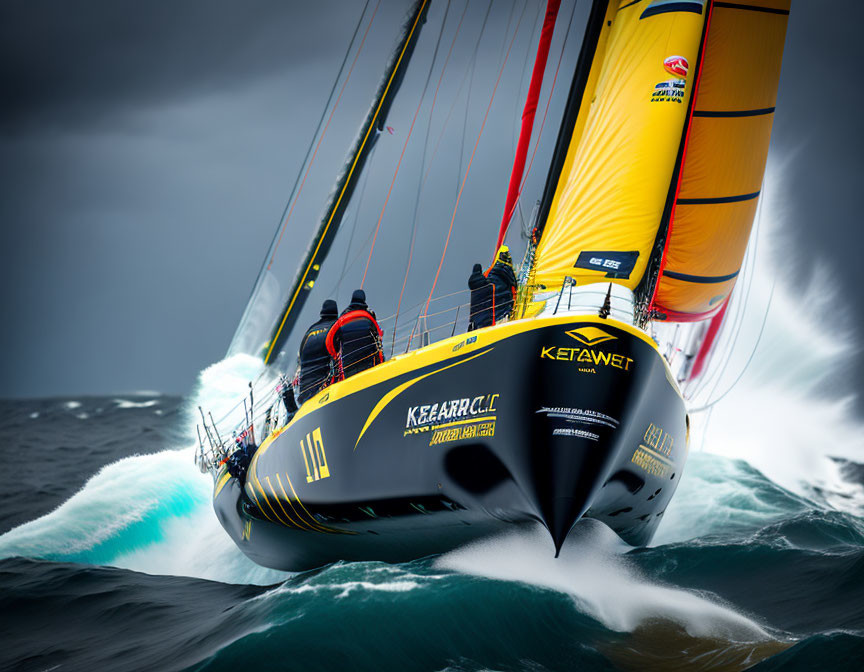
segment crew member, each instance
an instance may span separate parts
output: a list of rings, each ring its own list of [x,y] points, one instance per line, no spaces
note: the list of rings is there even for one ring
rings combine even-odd
[[[493,325],[494,291],[494,284],[484,275],[481,264],[475,264],[468,280],[468,284],[470,292],[470,309],[468,331],[482,328]]]
[[[302,405],[330,383],[330,358],[326,345],[327,334],[336,321],[338,314],[338,308],[335,301],[328,299],[323,302],[320,314],[320,319],[309,328],[304,336],[299,349],[299,370],[296,397],[298,405]]]
[[[494,287],[494,304],[493,317],[494,323],[505,321],[512,315],[517,284],[511,256],[507,245],[501,245],[496,256],[496,261],[487,273],[487,277]]]
[[[235,449],[229,456],[222,460],[230,474],[239,480],[241,484],[245,482],[248,467],[255,452],[258,448],[250,439],[249,430],[243,432],[240,436],[234,435]]]
[[[351,301],[327,336],[326,348],[335,363],[335,378],[341,379],[362,371],[384,361],[382,346],[383,333],[377,322],[374,312],[370,311],[366,302],[365,293],[361,288],[353,292]]]
[[[280,381],[276,389],[278,395],[282,401],[286,410],[286,424],[291,420],[298,409],[294,394],[293,385],[286,374]]]

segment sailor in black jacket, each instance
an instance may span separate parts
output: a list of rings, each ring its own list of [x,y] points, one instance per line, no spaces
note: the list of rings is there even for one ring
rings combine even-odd
[[[335,301],[329,299],[324,301],[320,313],[320,319],[309,328],[304,336],[299,349],[299,362],[300,368],[298,386],[297,403],[301,405],[316,394],[328,384],[330,377],[330,363],[331,359],[326,347],[327,334],[336,321],[338,314],[338,308]]]
[[[369,311],[364,290],[353,291],[351,302],[334,326],[327,340],[327,349],[331,356],[341,363],[341,370],[336,373],[341,377],[347,377],[384,361],[381,343],[382,333],[373,311]]]
[[[517,283],[510,253],[507,245],[502,245],[497,254],[495,263],[488,272],[487,277],[494,287],[494,322],[498,323],[509,318],[512,314],[516,287]]]
[[[472,272],[468,280],[468,284],[470,292],[470,310],[468,331],[493,325],[494,286],[483,272],[482,267],[479,263],[474,265]]]

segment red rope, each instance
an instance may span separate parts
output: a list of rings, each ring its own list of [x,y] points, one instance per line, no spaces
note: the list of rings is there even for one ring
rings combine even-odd
[[[515,40],[527,6],[526,2],[521,13],[497,77],[479,132],[456,199],[444,247],[423,313],[428,315],[428,308],[435,290],[446,255],[460,201],[481,138],[505,67]]]
[[[513,164],[503,216],[496,245],[496,251],[502,245],[512,214],[521,191],[520,185],[522,180],[535,117],[555,24],[561,0],[547,0],[547,6],[528,92],[522,115],[522,125]]]
[[[319,138],[294,200],[289,210],[270,259],[268,263],[267,269],[270,270],[274,261],[276,252],[280,244],[288,223],[290,220],[295,206],[298,201],[319,149],[345,89],[362,50],[376,13],[380,4],[381,0],[378,0],[355,56],[322,132]]]
[[[729,303],[729,297],[728,295],[719,312],[715,314],[711,321],[707,332],[697,354],[688,380],[694,380],[699,377],[706,363],[710,352],[712,351],[714,342],[721,326]]]
[[[508,223],[507,227],[509,230],[509,224],[521,198],[522,193],[529,177],[532,171],[534,161],[538,151],[551,104],[551,101],[555,91],[558,77],[562,63],[566,45],[575,11],[576,5],[575,2],[568,23],[568,28],[553,78],[546,104],[543,117],[538,133],[532,154],[520,186],[518,195],[510,211],[507,219]],[[500,248],[500,243],[496,250]],[[505,238],[507,232],[505,229]]]

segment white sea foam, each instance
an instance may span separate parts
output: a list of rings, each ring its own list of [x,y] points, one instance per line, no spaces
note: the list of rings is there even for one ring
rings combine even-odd
[[[137,402],[119,398],[114,400],[117,409],[147,408],[155,406],[159,404],[159,400],[151,400],[140,402]]]
[[[283,580],[286,575],[259,567],[243,556],[220,526],[212,509],[212,479],[198,471],[193,464],[193,445],[148,455],[130,457],[106,466],[89,479],[82,489],[52,512],[15,528],[0,537],[0,557],[20,556],[105,564],[150,573],[193,576],[228,582],[267,584]],[[212,410],[214,417],[242,417],[242,405],[237,409],[237,402],[248,392],[248,383],[260,373],[262,366],[258,359],[239,354],[202,371],[195,403]],[[189,423],[194,423],[197,413],[188,412]],[[81,402],[67,402],[64,406],[77,408]],[[140,402],[127,402],[120,408],[130,408]]]
[[[654,620],[665,620],[679,624],[689,635],[697,637],[713,637],[746,642],[762,641],[770,638],[769,634],[758,624],[716,600],[692,592],[660,585],[645,578],[621,553],[628,548],[603,524],[585,520],[574,529],[559,558],[555,559],[552,543],[547,532],[539,527],[529,531],[515,532],[475,543],[444,555],[435,562],[438,567],[493,579],[518,582],[560,592],[571,596],[577,609],[601,622],[612,631],[629,632]]]

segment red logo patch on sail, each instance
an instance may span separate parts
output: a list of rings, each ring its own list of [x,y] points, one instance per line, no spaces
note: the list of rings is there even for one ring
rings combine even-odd
[[[671,74],[681,77],[686,77],[689,70],[689,63],[687,59],[681,56],[669,56],[664,61],[664,68]]]

